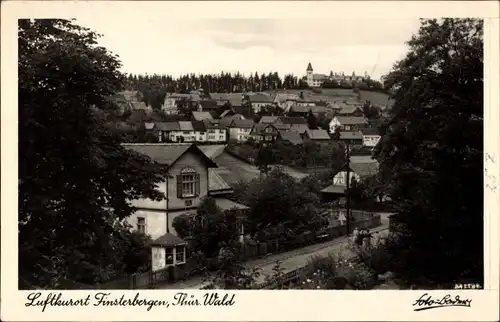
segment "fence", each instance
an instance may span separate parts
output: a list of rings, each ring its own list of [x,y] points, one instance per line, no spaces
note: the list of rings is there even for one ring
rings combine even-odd
[[[198,268],[204,267],[208,270],[217,270],[218,262],[217,258],[208,258],[204,259],[190,258],[185,264],[168,268],[153,272],[137,273],[102,285],[98,288],[107,289],[144,289],[153,288],[159,284],[171,283],[191,277],[199,274]],[[346,235],[346,225],[330,227],[314,233],[312,232],[299,235],[293,239],[285,240],[276,239],[249,245],[242,245],[238,253],[238,260],[242,261],[246,261],[263,257],[272,254],[284,252],[313,244],[329,241]],[[352,216],[353,217],[352,228],[373,228],[381,225],[381,217],[377,214],[372,214],[360,211],[353,211]],[[294,273],[290,272],[287,278],[292,279]]]

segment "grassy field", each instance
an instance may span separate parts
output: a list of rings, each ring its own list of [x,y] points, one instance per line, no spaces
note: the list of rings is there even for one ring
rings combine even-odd
[[[387,94],[382,93],[378,92],[366,91],[360,91],[361,100],[364,101],[370,101],[372,104],[381,106],[383,107],[387,105],[392,105],[392,103]]]

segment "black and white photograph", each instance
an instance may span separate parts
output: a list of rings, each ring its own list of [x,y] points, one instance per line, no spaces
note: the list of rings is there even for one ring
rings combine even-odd
[[[217,291],[232,290],[485,290],[485,262],[490,255],[485,250],[485,218],[499,214],[485,213],[485,192],[496,195],[497,169],[488,172],[487,161],[495,165],[497,154],[485,152],[485,30],[488,20],[480,17],[405,17],[285,18],[276,13],[275,18],[217,18],[163,17],[161,12],[146,9],[137,13],[133,18],[111,11],[111,3],[93,16],[90,11],[51,18],[27,16],[17,19],[17,137],[7,139],[17,146],[17,188],[18,224],[17,289],[26,291],[103,290],[107,292],[138,290]],[[255,2],[255,6],[265,9],[265,2]],[[2,172],[9,172],[2,159]],[[160,4],[168,11],[168,1]]]

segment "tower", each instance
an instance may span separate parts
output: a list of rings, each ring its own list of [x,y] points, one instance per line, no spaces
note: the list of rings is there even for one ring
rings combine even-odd
[[[308,85],[311,86],[313,85],[313,69],[311,64],[309,61],[306,71],[306,77]]]

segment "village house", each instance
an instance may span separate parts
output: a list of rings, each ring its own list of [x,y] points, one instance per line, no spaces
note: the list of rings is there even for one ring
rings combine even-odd
[[[281,109],[286,112],[288,112],[288,111],[293,104],[298,100],[299,100],[299,96],[295,94],[279,93],[275,96],[275,97],[273,101],[274,104]]]
[[[363,146],[374,148],[377,145],[381,138],[378,128],[365,128],[360,130],[363,136]]]
[[[227,184],[221,183],[221,178],[209,170],[218,166],[204,153],[194,144],[122,144],[126,148],[150,157],[154,162],[164,167],[167,174],[164,181],[158,185],[158,190],[163,193],[166,199],[161,201],[156,201],[148,199],[141,199],[131,200],[131,203],[137,210],[133,215],[127,218],[128,223],[137,230],[149,235],[154,240],[151,244],[152,270],[156,271],[166,268],[179,268],[187,262],[187,242],[179,237],[173,226],[174,219],[181,215],[196,216],[196,210],[204,198],[210,195],[210,189],[214,186],[216,204],[223,210],[246,209],[246,207],[224,198],[224,194],[217,196],[217,192],[227,191]],[[176,273],[175,269],[172,273]]]
[[[198,121],[191,121],[194,132],[195,141],[198,142],[203,143],[208,141],[208,136],[205,127],[205,125],[202,120]]]
[[[250,136],[250,133],[254,125],[254,124],[253,120],[243,119],[234,119],[230,124],[228,127],[229,129],[229,138],[235,140],[239,142],[243,142],[248,140]]]
[[[351,187],[354,180],[360,182],[370,176],[377,174],[379,165],[377,161],[365,156],[362,156],[356,160],[356,157],[351,157],[349,171],[350,185]],[[324,200],[329,201],[334,200],[345,195],[345,193],[347,182],[347,169],[345,166],[338,170],[333,177],[331,185],[321,190],[322,196]]]
[[[358,148],[363,146],[363,134],[359,131],[355,131],[357,132],[342,132],[338,133],[340,134],[339,140],[345,144],[354,147]]]
[[[214,143],[222,143],[227,141],[227,135],[226,128],[222,127],[220,123],[220,120],[210,120],[206,119],[204,120],[203,120],[207,134],[207,142]]]
[[[226,116],[220,119],[219,123],[222,128],[228,128],[229,126],[233,121],[234,120],[241,120],[245,119],[245,117],[239,114],[233,114],[235,115]]]
[[[180,137],[182,137],[182,133],[178,122],[157,122],[154,127],[153,130],[157,132],[159,142],[176,142],[180,141]]]
[[[271,142],[275,141],[278,135],[278,129],[277,129],[275,124],[256,123],[258,124],[255,124],[250,132],[250,137],[254,140],[258,142]]]
[[[251,104],[254,113],[256,113],[260,112],[263,107],[270,105],[272,105],[272,100],[268,95],[258,94],[253,94],[248,96],[248,99]]]
[[[343,104],[339,105],[341,106],[340,110],[337,111],[337,115],[340,116],[360,117],[362,117],[364,115],[361,107],[357,105],[352,105]]]
[[[181,121],[177,122],[179,123],[180,130],[182,133],[182,142],[196,142],[196,137],[194,129],[191,122],[189,121]]]
[[[295,117],[281,116],[280,118],[279,116],[275,123],[278,124],[307,124],[307,121],[302,117]]]
[[[367,127],[368,123],[367,119],[363,117],[336,116],[329,122],[329,127],[330,133],[334,133],[337,128],[340,128],[340,131],[358,131],[363,128]]]
[[[311,108],[310,106],[307,106],[293,105],[288,112],[288,115],[293,116],[303,117],[307,117]]]
[[[303,141],[299,133],[295,131],[280,131],[279,130],[278,135],[276,140],[284,142],[288,142],[294,145],[298,145],[303,144]]]
[[[304,134],[305,131],[309,130],[309,128],[308,124],[290,124],[289,130],[292,131],[299,133],[300,135]]]
[[[323,129],[309,129],[305,131],[303,135],[304,141],[310,141],[321,144],[324,143],[329,143],[331,142],[331,138],[327,131]]]
[[[201,121],[205,119],[213,119],[212,114],[211,116],[210,112],[202,111],[193,111],[192,114],[192,120],[195,121]]]

